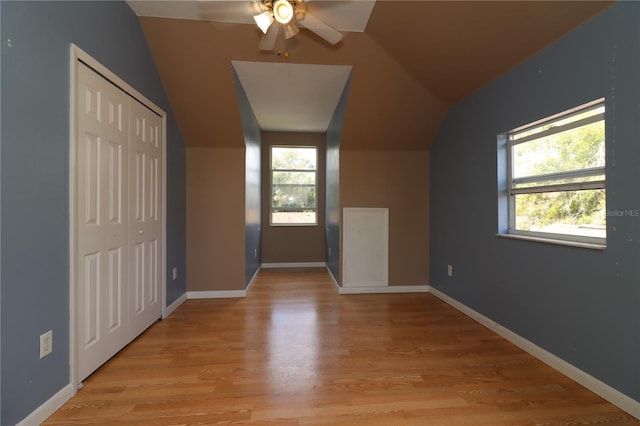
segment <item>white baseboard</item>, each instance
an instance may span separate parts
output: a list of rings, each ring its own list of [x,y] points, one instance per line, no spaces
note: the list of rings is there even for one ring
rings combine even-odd
[[[174,312],[179,306],[187,300],[187,294],[185,293],[182,295],[176,300],[164,309],[162,316],[163,319],[167,318],[170,314]]]
[[[295,262],[293,263],[264,263],[260,266],[263,268],[309,268],[322,267],[326,267],[326,262]]]
[[[186,299],[197,299],[220,298],[242,298],[246,297],[249,289],[254,282],[261,268],[260,266],[256,272],[255,272],[246,288],[243,290],[225,290],[203,291],[188,291],[186,294]]]
[[[555,369],[636,418],[640,419],[640,401],[635,400],[551,353],[504,327],[492,320],[432,287],[429,287],[429,292],[438,298],[504,338],[551,367]]]
[[[20,422],[16,426],[27,426],[40,425],[66,403],[74,394],[72,385],[68,384],[59,391]]]
[[[246,290],[222,290],[218,291],[187,291],[187,299],[196,299],[219,298],[241,298],[246,297]]]
[[[401,286],[381,286],[359,287],[338,287],[338,294],[378,294],[385,293],[383,294],[396,293],[421,293],[428,292],[430,288],[426,285],[405,285]]]

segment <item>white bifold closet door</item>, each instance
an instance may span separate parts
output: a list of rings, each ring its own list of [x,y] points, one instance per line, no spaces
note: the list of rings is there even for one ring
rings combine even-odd
[[[80,382],[125,346],[161,316],[161,257],[162,249],[161,186],[162,118],[84,64],[79,62],[77,70],[76,163],[76,210],[75,214],[76,256],[76,337],[77,378]]]

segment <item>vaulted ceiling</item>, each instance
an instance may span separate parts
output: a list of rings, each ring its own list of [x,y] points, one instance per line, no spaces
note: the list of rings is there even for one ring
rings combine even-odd
[[[255,25],[249,24],[147,16],[139,17],[182,134],[188,146],[239,147],[243,144],[241,123],[231,67],[233,61],[352,66],[351,81],[342,137],[342,149],[386,149],[391,150],[428,149],[448,108],[501,75],[610,6],[611,2],[585,1],[378,1],[374,5],[364,32],[344,32],[344,39],[334,47],[304,29],[288,43],[289,58],[257,50],[261,34]],[[339,10],[340,2],[315,0],[309,3],[309,10],[325,8],[323,18],[331,25],[331,9]],[[277,72],[260,77],[265,85],[276,84],[284,87],[284,94],[291,84]],[[237,8],[238,1],[227,4]],[[308,102],[314,102],[314,96],[309,96]]]

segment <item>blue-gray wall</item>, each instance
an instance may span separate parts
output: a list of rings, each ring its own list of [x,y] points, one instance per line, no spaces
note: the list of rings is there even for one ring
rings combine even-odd
[[[243,129],[246,150],[245,163],[245,215],[246,219],[245,226],[245,283],[247,286],[260,267],[261,263],[261,130],[239,78],[234,68],[232,69]]]
[[[333,276],[339,283],[340,279],[340,217],[341,213],[340,202],[340,148],[343,126],[345,118],[347,102],[351,78],[351,74],[346,83],[329,125],[326,136],[326,203],[325,208],[326,212],[325,217],[326,240],[327,254],[326,252],[327,265]]]
[[[607,210],[612,211],[640,210],[640,24],[640,2],[621,2],[450,109],[431,150],[431,285],[450,296],[636,400],[640,400],[640,216],[609,217],[607,223],[607,249],[602,251],[500,238],[496,237],[498,221],[497,168],[497,134],[601,97],[606,97]],[[453,265],[453,277],[447,277],[447,264]]]
[[[1,347],[1,425],[10,425],[19,422],[69,383],[69,149],[70,44],[74,43],[91,55],[168,113],[167,140],[167,296],[169,304],[185,292],[185,152],[182,140],[141,28],[135,15],[124,2],[17,2],[1,1],[0,6],[2,43],[1,118],[1,218]],[[39,334],[53,329],[53,354],[39,360]],[[178,266],[179,278],[173,282],[169,271]]]

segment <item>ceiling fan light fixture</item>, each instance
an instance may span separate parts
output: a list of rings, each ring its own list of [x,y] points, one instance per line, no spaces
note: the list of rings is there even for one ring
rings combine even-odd
[[[271,25],[273,23],[274,19],[272,15],[269,11],[266,11],[254,16],[253,17],[257,25],[264,34],[266,34],[268,29]]]
[[[299,28],[292,22],[288,22],[290,23],[283,25],[284,31],[284,37],[285,39],[289,39],[293,37],[299,32]]]
[[[306,7],[306,0],[249,0],[256,24],[264,34],[261,39],[259,46],[260,51],[266,51],[273,50],[288,57],[284,41],[299,34],[299,27],[303,27],[319,36],[327,42],[335,45],[343,38],[342,33],[330,25],[308,13]]]
[[[292,19],[294,14],[293,7],[288,0],[277,0],[273,5],[273,16],[276,20],[282,24],[288,24]]]

